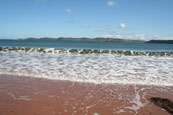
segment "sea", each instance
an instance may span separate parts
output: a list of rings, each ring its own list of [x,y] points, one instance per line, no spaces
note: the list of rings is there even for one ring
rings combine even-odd
[[[55,80],[66,80],[74,82],[81,82],[99,84],[130,84],[143,85],[166,86],[173,86],[173,44],[163,44],[141,43],[110,42],[69,41],[49,40],[0,40],[0,74],[13,75],[27,77],[38,77]]]

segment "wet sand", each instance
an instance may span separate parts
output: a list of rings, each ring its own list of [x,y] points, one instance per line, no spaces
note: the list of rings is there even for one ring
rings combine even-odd
[[[100,84],[80,83],[67,81],[53,80],[44,79],[40,78],[24,77],[3,75],[0,75],[0,114],[3,115],[112,115],[116,114],[127,115],[132,115],[136,114],[143,115],[170,115],[167,111],[156,106],[149,101],[149,98],[154,97],[160,97],[164,98],[173,99],[173,87],[167,87],[145,86],[140,85],[106,84]]]

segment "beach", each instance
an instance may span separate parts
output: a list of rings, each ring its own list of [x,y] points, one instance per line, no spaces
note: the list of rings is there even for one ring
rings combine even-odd
[[[173,115],[173,22],[173,17],[172,13],[173,9],[173,0],[86,0],[0,0],[0,93],[0,115],[169,115]]]
[[[59,80],[51,80],[43,78],[24,77],[20,76],[4,75],[0,75],[0,111],[1,115],[29,115],[33,114],[38,115],[70,115],[68,114],[77,115],[112,115],[116,114],[127,115],[133,114],[146,115],[170,115],[167,111],[158,107],[148,100],[152,97],[160,97],[164,98],[173,99],[173,87],[171,86],[134,85],[122,84],[97,84],[89,83],[75,82]]]

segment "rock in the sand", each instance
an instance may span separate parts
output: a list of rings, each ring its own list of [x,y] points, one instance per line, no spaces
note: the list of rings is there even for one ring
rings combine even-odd
[[[166,99],[164,98],[157,97],[154,97],[150,98],[150,101],[156,105],[164,109],[168,112],[172,114],[173,114],[173,100]]]

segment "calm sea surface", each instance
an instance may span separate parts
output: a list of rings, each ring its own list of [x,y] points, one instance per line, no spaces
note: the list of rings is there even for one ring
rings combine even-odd
[[[98,42],[74,41],[62,41],[54,40],[56,41],[44,40],[26,40],[22,41],[12,40],[0,40],[0,47],[21,47],[38,48],[54,48],[59,49],[63,48],[72,49],[103,49],[120,50],[125,50],[142,51],[153,51],[168,52],[172,52],[173,50],[173,44],[160,44],[142,43],[131,43],[113,42]]]

